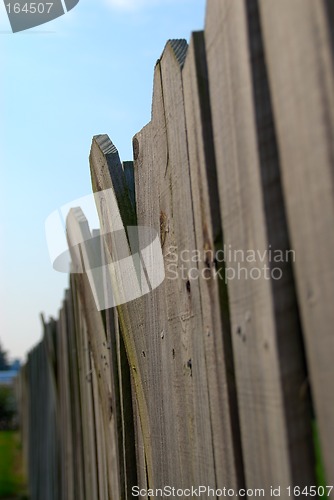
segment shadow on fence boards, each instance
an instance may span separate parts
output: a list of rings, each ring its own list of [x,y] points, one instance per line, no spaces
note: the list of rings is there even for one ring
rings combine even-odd
[[[82,209],[71,210],[67,220],[67,237],[74,262],[69,287],[57,319],[44,324],[44,339],[30,354],[21,375],[22,425],[32,500],[124,500],[143,490],[140,498],[164,498],[159,490],[167,486],[179,489],[178,497],[185,497],[219,498],[220,493],[238,498],[255,496],[256,489],[262,489],[265,498],[272,496],[271,487],[285,499],[298,496],[298,488],[320,497],[323,490],[316,471],[323,467],[327,485],[334,485],[334,373],[334,190],[334,141],[333,0],[208,0],[205,32],[194,32],[188,46],[185,40],[169,40],[155,67],[151,121],[133,139],[134,161],[122,164],[109,136],[94,136],[90,156],[93,193],[100,193],[100,245],[113,262],[123,258],[115,234],[113,211],[103,196],[110,189],[115,196],[126,249],[129,227],[149,227],[159,235],[165,271],[164,282],[143,296],[99,312],[96,302],[84,248],[80,254],[86,266],[83,272],[75,272],[75,242],[87,240],[90,229]],[[323,465],[319,465],[319,438]],[[324,495],[334,498],[328,487]]]

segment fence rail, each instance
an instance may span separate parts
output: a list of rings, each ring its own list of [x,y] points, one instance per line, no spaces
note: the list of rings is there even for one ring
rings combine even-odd
[[[334,485],[334,405],[330,395],[334,380],[334,273],[332,263],[334,252],[334,195],[333,191],[334,125],[333,12],[331,0],[208,0],[205,32],[194,32],[188,46],[185,40],[169,40],[155,67],[151,121],[133,139],[134,161],[122,163],[108,136],[94,136],[89,160],[94,194],[112,190],[116,197],[121,224],[128,238],[128,227],[147,226],[159,233],[166,275],[164,282],[146,295],[99,313],[89,273],[73,274],[58,319],[44,324],[44,340],[30,353],[20,379],[22,427],[33,500],[131,499],[133,486],[155,489],[169,485],[182,489],[205,484],[215,489],[233,489],[238,499],[240,489],[263,488],[269,499],[271,487],[281,487],[281,498],[290,498],[287,487],[317,485],[313,423],[318,428],[327,484]],[[123,256],[114,232],[112,207],[102,203],[97,208],[100,218],[100,239],[107,255],[115,262]],[[83,213],[73,209],[67,219],[67,235],[75,264],[75,242],[86,240],[89,229]],[[83,249],[80,257],[91,266],[91,255]]]

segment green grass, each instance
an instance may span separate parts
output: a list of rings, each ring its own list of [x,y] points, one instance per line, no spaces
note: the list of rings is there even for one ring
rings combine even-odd
[[[323,462],[318,431],[317,425],[315,421],[313,423],[313,434],[314,444],[316,463],[316,471],[317,485],[319,486],[323,486],[325,487],[327,483],[326,482]]]
[[[26,487],[22,462],[22,453],[21,453],[19,437],[17,432],[7,431],[2,431],[0,434],[0,499],[19,498],[26,498]]]

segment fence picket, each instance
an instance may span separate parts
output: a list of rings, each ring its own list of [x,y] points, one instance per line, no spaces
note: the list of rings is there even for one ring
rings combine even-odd
[[[334,484],[334,458],[333,454],[334,438],[334,407],[329,397],[334,379],[334,341],[332,332],[333,316],[334,278],[332,260],[334,248],[333,171],[334,99],[334,78],[332,32],[333,28],[333,12],[330,1],[317,2],[297,0],[291,3],[284,0],[278,3],[271,0],[259,2],[260,6],[276,122],[285,198],[292,244],[296,253],[295,272],[309,367],[310,382],[314,401],[325,465],[328,484]],[[282,45],[287,46],[288,50],[282,50]]]
[[[307,399],[300,399],[300,389],[306,377],[305,373],[298,312],[290,263],[285,261],[285,253],[289,245],[278,163],[266,77],[261,60],[261,39],[259,30],[254,27],[256,12],[250,10],[251,1],[220,2],[216,0],[208,0],[206,39],[213,124],[225,249],[226,269],[231,316],[231,325],[246,481],[247,487],[269,490],[272,485],[281,485],[283,498],[288,498],[287,487],[296,484],[312,485],[315,481],[311,430],[311,415]],[[277,263],[270,259],[269,249],[284,254],[284,262]],[[277,266],[283,277],[278,283],[270,272]],[[258,461],[253,459],[256,447],[261,450]]]

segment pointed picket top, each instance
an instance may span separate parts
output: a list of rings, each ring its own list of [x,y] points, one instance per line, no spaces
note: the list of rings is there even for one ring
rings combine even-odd
[[[186,59],[188,48],[188,44],[186,40],[184,39],[169,39],[167,43],[164,50],[163,55],[167,47],[170,46],[172,49],[181,69],[183,68]]]
[[[93,141],[94,139],[100,147],[102,151],[105,155],[110,154],[117,154],[118,157],[119,155],[118,150],[111,140],[107,134],[101,134],[93,137]]]
[[[133,199],[132,189],[128,184],[126,175],[125,175],[118,151],[116,147],[107,134],[93,136],[92,145],[90,155],[90,166],[94,192],[113,188],[116,196],[123,223],[125,228],[136,225],[136,216],[135,205]]]

